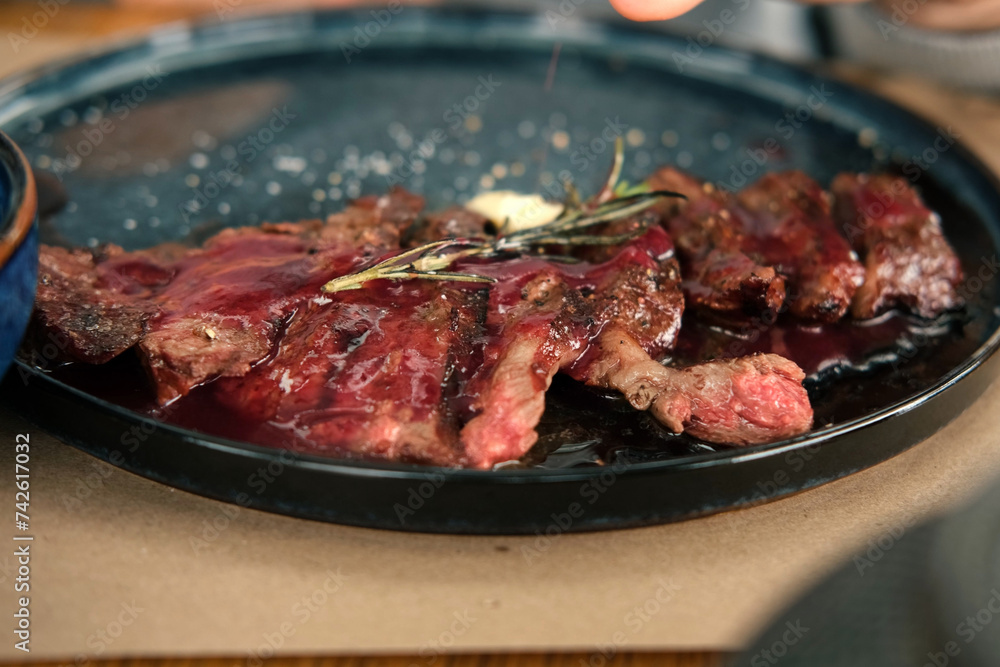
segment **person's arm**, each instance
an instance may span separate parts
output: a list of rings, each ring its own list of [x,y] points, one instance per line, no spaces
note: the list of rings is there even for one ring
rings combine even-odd
[[[1000,88],[1000,0],[876,0],[871,3],[860,3],[849,0],[803,0],[801,4],[830,4],[823,13],[830,44],[836,57],[894,71],[907,71],[938,79],[953,85],[994,91]],[[611,0],[611,4],[626,18],[647,21],[674,18],[701,4],[702,0]]]
[[[908,22],[914,26],[951,31],[976,31],[1000,27],[1000,0],[913,0],[909,2],[902,0],[878,0],[875,4],[889,16],[894,12],[903,11],[913,3],[917,6],[916,10],[908,13]],[[637,21],[663,20],[678,17],[700,4],[703,0],[611,0],[611,4],[625,17]],[[854,2],[858,0],[804,0],[805,4],[828,4],[846,2]]]

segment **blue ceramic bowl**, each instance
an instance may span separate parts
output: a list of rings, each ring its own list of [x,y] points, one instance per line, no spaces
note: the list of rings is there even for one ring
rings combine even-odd
[[[21,151],[11,139],[0,131],[0,377],[5,373],[17,349],[26,327],[33,304],[37,277],[38,257],[37,195],[31,168]]]

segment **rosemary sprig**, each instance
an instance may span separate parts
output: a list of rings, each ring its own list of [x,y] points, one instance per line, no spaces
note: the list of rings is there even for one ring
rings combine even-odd
[[[493,283],[496,279],[471,273],[449,272],[445,270],[459,259],[472,256],[487,258],[532,253],[555,259],[562,257],[544,254],[545,246],[618,245],[646,231],[642,224],[631,233],[607,236],[585,233],[592,227],[630,217],[646,210],[662,197],[684,197],[679,193],[668,191],[652,191],[645,183],[634,186],[619,181],[624,164],[624,146],[620,137],[616,140],[613,164],[607,181],[595,195],[583,203],[572,184],[567,184],[568,197],[561,214],[552,221],[506,233],[507,224],[501,226],[501,232],[491,240],[453,239],[431,242],[395,255],[364,270],[334,279],[322,287],[322,292],[331,293],[362,288],[369,281],[383,279],[394,280],[419,279],[483,283]]]
[[[486,242],[448,239],[429,243],[401,253],[380,262],[362,271],[336,278],[323,285],[322,291],[328,293],[357,289],[361,289],[366,282],[378,279],[400,280],[416,278],[466,282],[493,283],[494,279],[482,276],[443,271],[461,257],[477,254],[490,246]],[[447,246],[465,246],[464,250],[447,253],[434,254]]]

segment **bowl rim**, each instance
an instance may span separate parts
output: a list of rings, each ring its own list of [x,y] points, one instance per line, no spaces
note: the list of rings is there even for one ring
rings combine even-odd
[[[35,222],[37,211],[37,194],[33,171],[25,156],[15,142],[0,130],[0,160],[11,173],[12,179],[12,189],[10,205],[0,221],[0,268],[4,265],[27,238]]]

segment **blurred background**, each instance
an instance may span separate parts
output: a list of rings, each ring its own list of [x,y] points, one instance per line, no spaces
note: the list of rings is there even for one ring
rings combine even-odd
[[[911,72],[952,85],[994,91],[1000,87],[1000,38],[996,30],[1000,23],[1000,3],[990,0],[880,0],[875,3],[836,2],[827,6],[783,0],[707,0],[689,12],[670,21],[653,23],[653,28],[691,36],[694,44],[717,43],[749,49],[800,62],[829,57],[894,71]],[[360,3],[350,0],[53,0],[49,4],[22,0],[8,0],[0,5],[0,22],[8,26],[22,25],[30,33],[32,20],[23,21],[43,6],[58,8],[50,22],[55,29],[72,21],[73,32],[88,31],[105,34],[144,25],[199,15],[216,15],[221,18],[240,12],[308,6],[341,6]],[[441,4],[548,12],[560,23],[585,19],[622,20],[607,0],[465,0]],[[22,42],[24,49],[16,60],[23,63],[36,48]],[[17,63],[4,60],[0,68]],[[425,4],[435,0],[417,0]]]

